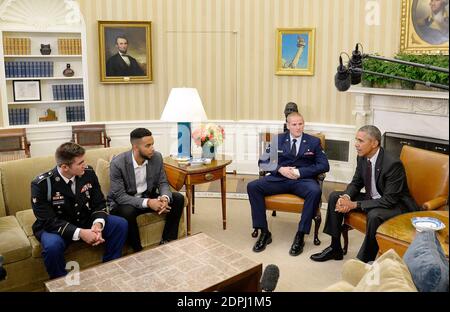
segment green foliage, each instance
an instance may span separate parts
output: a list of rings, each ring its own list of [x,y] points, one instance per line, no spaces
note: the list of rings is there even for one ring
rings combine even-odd
[[[380,73],[388,74],[423,81],[427,81],[440,84],[449,85],[449,76],[448,74],[416,67],[412,66],[399,64],[391,62],[377,60],[375,59],[367,58],[363,60],[363,66],[364,70],[368,70]],[[397,54],[394,58],[415,63],[426,64],[443,68],[449,68],[449,60],[447,56],[439,55],[429,55],[425,54],[421,55],[401,54]],[[372,84],[379,87],[384,87],[395,80],[395,79],[364,73],[362,79],[365,84]]]

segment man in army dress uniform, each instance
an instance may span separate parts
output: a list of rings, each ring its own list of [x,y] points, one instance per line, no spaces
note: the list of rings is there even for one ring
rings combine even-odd
[[[127,235],[128,228],[126,220],[120,217],[110,215],[105,211],[106,202],[94,170],[85,164],[85,149],[78,144],[67,142],[58,147],[55,154],[57,166],[53,169],[40,175],[31,183],[32,203],[33,211],[37,219],[32,227],[35,237],[41,242],[43,259],[50,278],[56,278],[67,274],[65,266],[64,251],[71,242],[81,240],[94,247],[105,242],[105,252],[103,258],[103,263],[120,257]]]

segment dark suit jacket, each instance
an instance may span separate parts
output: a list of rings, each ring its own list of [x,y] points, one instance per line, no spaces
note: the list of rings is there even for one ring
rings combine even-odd
[[[143,209],[142,204],[142,199],[134,196],[137,192],[136,182],[132,158],[132,150],[122,153],[113,158],[110,165],[110,178],[111,184],[110,191],[108,195],[108,203],[110,204],[110,208],[113,209],[118,205],[130,205],[136,208]],[[147,185],[147,190],[143,195],[143,197],[150,198],[155,198],[160,195],[166,195],[170,198],[170,202],[172,202],[172,194],[170,190],[163,164],[162,155],[158,152],[155,151],[152,157],[148,160],[146,173]]]
[[[320,174],[329,171],[329,164],[326,155],[321,147],[320,139],[310,135],[303,133],[302,140],[299,150],[296,156],[290,154],[291,145],[290,142],[290,132],[285,132],[276,137],[278,141],[276,145],[274,141],[270,145],[279,147],[275,154],[274,150],[269,151],[272,159],[260,160],[259,165],[266,164],[272,162],[273,166],[269,166],[272,175],[266,177],[270,180],[285,180],[287,178],[278,173],[280,167],[290,166],[299,169],[300,175],[300,179],[311,179],[315,178]]]
[[[75,195],[59,174],[56,167],[52,170],[38,176],[31,184],[32,204],[33,211],[36,217],[36,220],[32,227],[34,235],[40,240],[43,231],[58,234],[67,240],[71,240],[75,231],[78,227],[83,228],[91,228],[93,221],[98,218],[105,219],[107,215],[105,211],[106,203],[96,175],[94,171],[91,167],[86,168],[84,175],[75,179],[76,187],[76,193]],[[48,186],[49,184],[51,189],[49,194]]]
[[[106,66],[106,76],[145,76],[144,72],[134,57],[128,56],[130,63],[129,67],[118,53],[108,59]]]
[[[384,208],[388,209],[397,205],[403,205],[409,211],[415,211],[420,210],[418,206],[410,195],[407,183],[406,175],[404,167],[400,160],[386,152],[380,147],[379,154],[375,166],[375,178],[377,191],[381,196],[381,198],[361,201],[361,208],[365,211],[372,208]],[[351,182],[347,187],[345,191],[352,199],[358,195],[365,184],[364,181],[365,176],[364,172],[364,168],[367,163],[367,158],[357,156],[357,167],[353,178]]]

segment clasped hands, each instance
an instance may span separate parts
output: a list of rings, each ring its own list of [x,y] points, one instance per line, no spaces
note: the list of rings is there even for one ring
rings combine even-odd
[[[160,196],[156,199],[149,199],[147,202],[147,206],[158,213],[159,215],[163,213],[168,213],[171,209],[170,205],[169,207],[169,202],[166,196]]]
[[[289,179],[295,180],[299,178],[300,178],[299,170],[294,167],[280,167],[278,171],[280,174]]]
[[[349,196],[345,194],[346,195],[340,195],[338,200],[336,204],[335,211],[338,212],[343,213],[347,213],[352,210],[357,208],[357,203],[352,201],[351,200]]]
[[[106,242],[105,241],[102,236],[103,225],[101,223],[97,222],[92,225],[91,229],[81,229],[79,234],[81,239],[87,243],[92,246],[96,246],[104,242]]]

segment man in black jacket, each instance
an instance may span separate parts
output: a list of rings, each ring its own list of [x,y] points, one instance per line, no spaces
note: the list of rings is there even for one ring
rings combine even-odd
[[[40,241],[45,265],[50,278],[56,278],[67,274],[65,266],[64,251],[71,242],[81,240],[92,246],[104,243],[106,245],[103,262],[119,258],[127,236],[128,229],[126,220],[120,217],[109,215],[105,212],[106,202],[94,170],[85,164],[85,149],[77,144],[69,142],[61,145],[56,151],[55,155],[57,166],[35,178],[31,184],[32,206],[36,219],[32,227],[34,235]]]
[[[360,128],[356,134],[357,166],[353,179],[344,192],[334,192],[329,196],[326,222],[324,232],[332,236],[331,245],[321,252],[310,256],[313,261],[343,260],[343,252],[340,241],[343,220],[346,213],[355,209],[361,210],[367,214],[366,236],[359,252],[357,258],[364,262],[374,261],[379,250],[375,237],[377,228],[385,221],[404,212],[420,210],[412,198],[408,189],[405,171],[403,165],[399,159],[387,153],[380,147],[381,133],[377,126],[367,125]],[[365,193],[360,192],[364,186]]]
[[[128,48],[128,39],[124,36],[117,36],[116,39],[116,47],[119,52],[112,56],[107,60],[106,67],[106,76],[144,76],[145,74],[143,70],[138,63],[136,59],[127,54]]]

